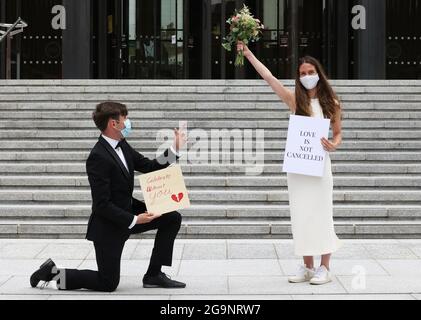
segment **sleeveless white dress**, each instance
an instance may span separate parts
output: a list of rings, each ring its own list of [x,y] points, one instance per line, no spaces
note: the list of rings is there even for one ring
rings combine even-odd
[[[333,180],[331,168],[331,161],[328,153],[326,153],[324,177],[317,177],[287,173],[288,189],[291,220],[292,231],[294,243],[294,251],[296,256],[313,256],[333,253],[341,247],[342,243],[338,238],[334,230],[333,213]],[[312,117],[319,117],[323,118],[323,112],[318,99],[311,99]]]

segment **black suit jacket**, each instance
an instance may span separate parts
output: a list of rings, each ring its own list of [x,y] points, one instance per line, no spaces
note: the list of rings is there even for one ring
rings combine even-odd
[[[145,207],[144,203],[132,197],[134,186],[134,171],[146,173],[162,169],[168,167],[171,163],[176,161],[178,157],[169,149],[156,159],[152,160],[145,157],[136,151],[124,140],[121,147],[129,170],[128,171],[111,145],[101,136],[91,152],[86,162],[86,169],[91,189],[92,201],[92,212],[88,224],[86,238],[92,241],[105,242],[124,241],[128,239],[130,235],[130,229],[128,228],[133,221],[134,215],[145,212]]]

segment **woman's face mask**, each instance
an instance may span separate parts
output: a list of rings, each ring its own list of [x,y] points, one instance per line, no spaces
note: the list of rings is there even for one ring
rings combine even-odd
[[[320,80],[318,74],[313,74],[315,75],[308,75],[301,77],[300,76],[300,81],[303,86],[308,90],[311,90],[315,88]]]

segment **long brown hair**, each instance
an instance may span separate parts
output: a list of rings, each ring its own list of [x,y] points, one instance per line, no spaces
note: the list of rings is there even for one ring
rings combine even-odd
[[[323,112],[325,118],[329,118],[333,123],[336,113],[341,109],[339,99],[329,83],[325,72],[321,64],[317,59],[310,56],[306,56],[299,59],[295,83],[296,115],[307,116],[311,116],[310,99],[306,88],[300,83],[300,68],[302,64],[309,63],[315,67],[320,79],[316,87],[317,89],[317,97],[322,108]]]

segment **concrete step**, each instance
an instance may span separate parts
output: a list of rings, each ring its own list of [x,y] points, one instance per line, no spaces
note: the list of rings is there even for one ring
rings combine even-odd
[[[264,82],[259,85],[250,86],[246,85],[239,86],[231,85],[220,86],[195,84],[193,85],[159,85],[161,86],[147,84],[139,85],[113,86],[107,85],[64,86],[2,86],[2,93],[27,94],[40,93],[63,94],[78,94],[101,93],[105,94],[116,93],[128,93],[132,94],[145,93],[229,93],[233,94],[246,93],[273,93],[272,89]],[[421,86],[361,86],[347,86],[333,85],[333,89],[339,94],[353,93],[376,94],[391,94],[395,93],[406,94],[419,94]],[[295,88],[293,85],[287,84],[284,86],[291,90]]]
[[[92,129],[52,130],[47,129],[38,131],[28,130],[0,129],[0,139],[24,140],[41,139],[45,140],[52,139],[58,140],[63,139],[72,139],[72,141],[79,139],[87,140],[98,139],[99,135],[97,130]],[[352,129],[345,131],[342,135],[344,140],[354,140],[391,139],[395,140],[400,139],[408,140],[415,139],[421,139],[421,130],[385,130],[379,129],[370,131],[364,130],[353,130]],[[130,139],[154,140],[158,138],[160,133],[156,130],[150,129],[140,129],[138,130],[134,130],[131,135]],[[264,134],[264,139],[287,139],[287,132],[274,129],[265,129]],[[230,130],[221,131],[219,136],[225,138],[232,138],[234,133]],[[206,132],[210,137],[211,131],[207,130]]]
[[[210,187],[215,188],[238,187],[263,187],[267,189],[272,188],[287,187],[287,179],[285,175],[257,176],[215,176],[217,175],[206,176],[202,175],[192,176],[186,173],[185,178],[186,186],[193,188]],[[377,190],[391,188],[421,188],[421,175],[397,175],[359,176],[351,177],[347,176],[335,175],[333,178],[335,188],[371,188],[375,187]],[[65,187],[69,189],[86,188],[90,186],[86,175],[78,176],[66,176],[62,175],[56,176],[22,175],[18,176],[4,175],[0,177],[0,189],[16,187],[23,188],[37,187],[38,188]]]
[[[234,204],[216,204],[211,205],[201,204],[193,204],[191,208],[181,210],[182,215],[191,219],[201,219],[228,218],[232,219],[243,218],[252,218],[258,221],[267,218],[278,218],[284,220],[290,220],[290,215],[289,206],[284,204],[275,205],[265,204],[256,205]],[[0,216],[4,219],[15,219],[17,218],[25,220],[38,219],[71,218],[88,218],[91,213],[91,204],[74,204],[70,205],[56,203],[52,204],[0,204]],[[377,220],[381,219],[398,220],[416,220],[421,218],[421,211],[419,205],[390,205],[386,206],[378,205],[347,205],[337,204],[333,210],[335,219],[340,220],[347,220],[357,218],[363,220]]]
[[[203,129],[209,134],[212,129],[227,130],[221,135],[227,139],[235,129],[265,129],[265,166],[261,176],[245,175],[252,166],[244,164],[230,164],[237,152],[223,153],[225,163],[182,164],[193,207],[182,212],[184,216],[181,237],[199,238],[204,237],[290,237],[289,213],[286,177],[281,170],[289,114],[287,106],[277,97],[263,80],[93,80],[69,80],[0,81],[0,173],[0,237],[83,237],[90,212],[91,198],[85,170],[85,161],[89,151],[99,136],[90,118],[96,103],[102,100],[120,100],[127,104],[136,130],[130,140],[134,147],[149,157],[154,157],[157,147],[162,144],[156,135],[178,126],[179,120],[187,120],[189,129]],[[343,237],[390,237],[394,238],[419,237],[421,232],[421,81],[336,80],[331,82],[342,101],[344,143],[339,151],[331,154],[334,177],[334,210],[338,234]],[[288,88],[293,89],[294,81],[281,80]],[[143,199],[137,186],[135,196]],[[262,153],[247,153],[251,158]]]
[[[254,110],[265,111],[288,112],[288,107],[281,100],[272,102],[252,101],[245,101],[240,104],[234,104],[227,102],[218,102],[218,103],[202,101],[194,102],[159,102],[149,101],[145,102],[141,101],[134,103],[129,102],[125,103],[128,107],[131,115],[132,111],[149,111],[153,110],[168,111],[173,111],[174,109],[188,111],[223,111],[230,110],[247,111]],[[4,103],[0,102],[0,110],[19,111],[92,111],[98,102],[74,102],[46,101],[41,103],[37,102],[11,102]],[[360,102],[342,102],[342,108],[344,113],[355,111],[374,111],[372,112],[395,111],[399,112],[406,111],[420,111],[420,104],[416,102],[372,102],[368,101]]]
[[[245,233],[250,238],[291,238],[291,227],[289,222],[280,221],[277,219],[269,219],[257,222],[253,219],[243,219],[240,221],[232,221],[225,219],[214,219],[211,221],[190,221],[187,219],[183,219],[183,223],[179,233],[179,238],[243,238]],[[83,238],[86,233],[86,229],[87,219],[63,219],[51,220],[47,222],[44,220],[33,220],[29,221],[15,220],[0,220],[0,237],[9,238]],[[417,221],[388,221],[384,220],[376,221],[363,221],[356,219],[347,222],[336,221],[335,226],[335,230],[340,238],[418,238],[421,234],[421,223]],[[133,238],[141,237],[146,238],[154,237],[155,232],[151,231],[144,234],[134,236]]]
[[[360,163],[357,162],[352,164],[346,163],[332,163],[332,172],[335,174],[357,175],[400,174],[421,174],[421,163],[396,164]],[[2,173],[13,174],[35,174],[57,174],[69,173],[86,174],[85,163],[75,164],[77,163],[31,163],[2,163],[0,169]],[[229,162],[225,162],[221,164],[197,164],[181,165],[183,173],[204,174],[243,174],[255,166],[255,164],[247,165],[234,165]],[[262,171],[263,174],[275,174],[277,175],[281,173],[282,163],[277,164],[265,164]],[[250,171],[248,175],[252,175]]]
[[[251,202],[257,203],[288,202],[288,191],[286,189],[263,190],[247,189],[244,187],[227,187],[225,190],[208,188],[193,189],[189,190],[189,197],[191,201],[209,203],[222,202],[233,203],[237,204]],[[401,190],[397,189],[391,190],[342,190],[333,190],[333,199],[335,203],[369,203],[373,204],[380,203],[385,205],[389,203],[402,204],[420,205],[421,201],[421,190]],[[56,187],[48,190],[32,189],[0,189],[0,201],[7,202],[78,202],[91,202],[91,195],[89,187],[84,190],[60,189]],[[133,196],[141,200],[143,199],[142,193],[136,187]]]
[[[117,80],[111,79],[91,79],[87,80],[83,79],[63,80],[49,79],[35,80],[0,80],[0,86],[61,86],[124,86],[174,86],[241,86],[239,87],[248,86],[252,87],[259,86],[267,86],[267,83],[261,79],[249,79],[245,80],[231,79],[185,79],[181,80],[169,79],[121,79]],[[419,80],[353,80],[343,79],[345,80],[329,80],[333,86],[348,86],[352,87],[359,86],[371,87],[376,86],[391,86],[403,88],[405,87],[420,86],[421,84]],[[279,79],[285,86],[293,86],[296,80],[290,79]]]
[[[96,143],[98,139],[67,140],[69,139],[41,140],[35,138],[30,140],[0,140],[0,149],[5,150],[20,150],[24,149],[31,150],[59,149],[86,150],[90,150]],[[405,140],[387,140],[381,141],[377,140],[372,141],[368,140],[343,141],[340,147],[343,150],[387,150],[421,150],[421,141]],[[171,145],[173,133],[171,133],[171,141],[166,143],[163,137],[158,140],[149,140],[129,139],[131,146],[140,152],[144,151],[163,150]],[[254,149],[256,146],[256,138],[255,134],[252,141],[240,133],[239,135],[232,138],[229,146],[231,150],[241,150],[244,144]],[[285,150],[286,140],[280,141],[276,139],[265,139],[263,145],[258,149],[263,150]],[[188,151],[193,146],[211,149],[208,140],[196,141],[191,137],[186,147]],[[216,140],[218,138],[210,136],[209,140]],[[221,138],[218,142],[219,150],[221,147]]]
[[[245,119],[261,120],[268,119],[278,119],[280,120],[289,118],[290,112],[282,110],[276,111],[252,111],[248,110],[242,111],[237,110],[223,111],[196,111],[188,110],[166,111],[139,111],[135,110],[130,110],[130,117],[134,120],[145,121],[151,119],[171,119],[182,118],[186,120],[195,119],[207,119],[211,120],[224,119]],[[0,113],[0,119],[32,119],[40,120],[49,119],[72,120],[76,118],[81,119],[90,119],[92,115],[92,111],[76,111],[72,110],[52,111],[36,111],[21,110],[12,114],[8,112]],[[384,120],[395,119],[400,119],[417,120],[421,119],[421,111],[380,111],[376,112],[362,111],[343,112],[342,116],[343,120],[348,119],[360,119],[365,120],[380,119]]]
[[[65,102],[70,101],[74,102],[103,101],[107,100],[136,102],[145,101],[212,101],[216,102],[223,101],[237,102],[250,101],[280,101],[279,97],[272,92],[264,93],[251,93],[247,92],[241,93],[236,92],[230,93],[186,93],[180,90],[180,93],[88,93],[84,94],[76,93],[49,93],[41,93],[37,94],[31,93],[26,94],[18,93],[2,93],[0,96],[0,101],[5,102],[10,101],[14,102],[33,101],[56,101]],[[354,101],[368,101],[372,102],[377,101],[382,101],[417,102],[421,101],[421,93],[398,94],[398,93],[387,94],[355,93],[351,94],[347,93],[338,95],[341,101],[345,102]]]
[[[403,152],[381,151],[377,152],[367,151],[343,151],[339,150],[330,154],[331,162],[355,162],[359,161],[380,163],[383,162],[396,162],[396,164],[403,164],[413,162],[417,163],[421,161],[421,153],[416,150],[409,152],[406,150]],[[73,161],[78,162],[85,162],[89,154],[89,150],[81,151],[57,150],[47,150],[29,151],[13,151],[13,153],[6,151],[0,151],[0,161],[5,162],[13,161],[13,163],[32,162],[69,162]],[[265,163],[275,162],[278,163],[284,158],[284,151],[273,151],[265,150],[265,152],[246,152],[242,153],[234,152],[213,152],[210,150],[209,155],[218,154],[224,159],[229,156],[234,159],[242,155],[243,158],[251,158],[255,156],[264,156]],[[156,152],[145,151],[140,150],[145,157],[153,158],[156,156]]]
[[[229,121],[220,119],[222,120],[212,120],[208,121],[198,120],[193,120],[188,122],[188,126],[191,130],[196,128],[204,130],[209,129],[266,129],[287,130],[288,126],[288,120],[252,120],[246,121],[237,119]],[[18,120],[12,121],[4,120],[0,120],[0,128],[5,129],[16,129],[16,127],[35,130],[40,129],[61,129],[65,128],[73,130],[87,129],[91,130],[95,128],[92,120],[44,120],[35,122],[31,120]],[[421,121],[415,120],[407,120],[401,119],[393,120],[380,120],[376,121],[370,120],[348,120],[344,121],[342,127],[344,131],[350,129],[379,130],[394,129],[417,130],[421,129]],[[178,119],[164,120],[151,119],[147,121],[137,120],[134,119],[134,127],[145,129],[154,129],[157,131],[161,129],[170,129],[179,126],[179,121],[185,120],[181,114]]]

